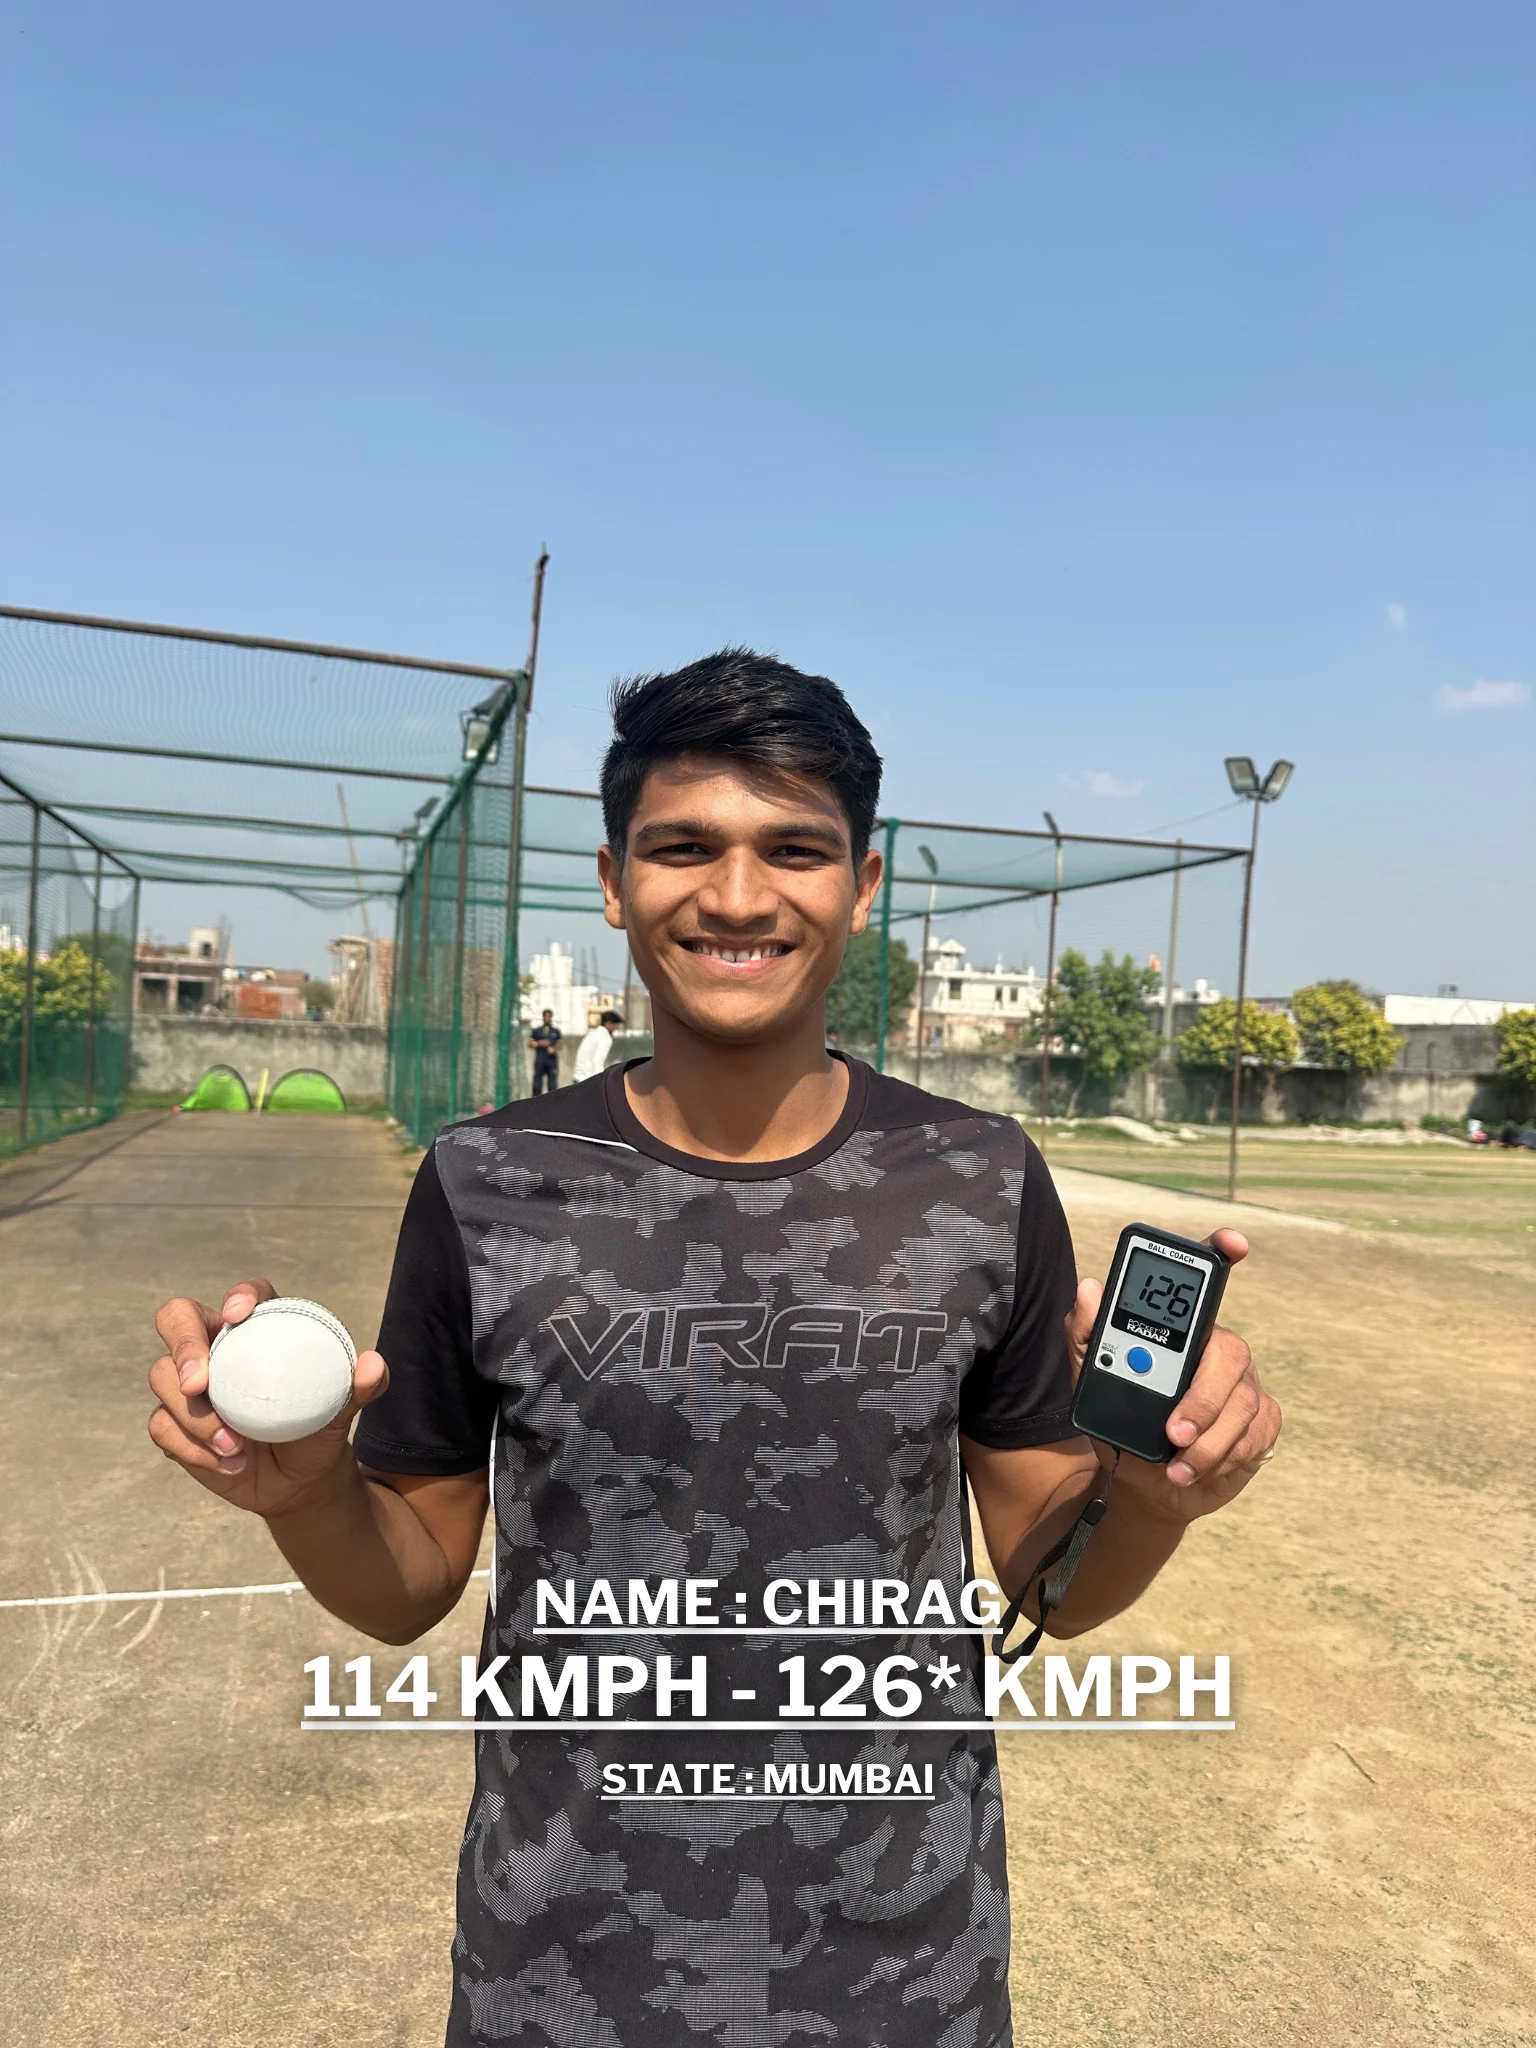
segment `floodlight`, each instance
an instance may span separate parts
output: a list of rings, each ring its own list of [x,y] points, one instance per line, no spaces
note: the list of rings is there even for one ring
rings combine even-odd
[[[939,865],[930,848],[926,845],[919,845],[918,852],[931,875],[936,876],[939,870]]]
[[[1257,797],[1260,793],[1260,785],[1254,763],[1250,757],[1227,757],[1225,763],[1226,771],[1233,794],[1238,797]]]
[[[1284,790],[1294,770],[1294,764],[1285,760],[1279,760],[1272,766],[1259,794],[1261,801],[1270,802],[1277,800]]]
[[[471,709],[460,714],[463,742],[462,759],[472,763],[481,757],[494,719],[503,703],[508,686],[504,684]],[[499,737],[482,756],[487,763],[495,763],[499,754]]]

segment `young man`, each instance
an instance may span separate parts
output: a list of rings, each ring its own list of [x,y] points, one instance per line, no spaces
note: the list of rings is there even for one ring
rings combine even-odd
[[[602,1012],[599,1021],[583,1037],[577,1051],[572,1072],[573,1085],[590,1079],[603,1071],[612,1049],[614,1037],[624,1020],[617,1012],[610,1009]]]
[[[552,1010],[546,1008],[542,1013],[541,1023],[530,1032],[529,1043],[534,1052],[534,1063],[531,1092],[535,1097],[542,1093],[553,1093],[559,1086],[558,1072],[559,1062],[558,1048],[564,1035],[554,1024]]]
[[[489,1497],[497,1542],[481,1660],[621,1653],[644,1675],[670,1654],[676,1704],[646,1683],[632,1728],[532,1726],[478,1737],[477,1782],[461,1862],[448,2043],[666,2048],[828,2041],[896,2048],[1003,2048],[1010,2040],[1006,1866],[995,1742],[980,1717],[978,1634],[873,1604],[877,1592],[940,1586],[955,1611],[970,1575],[966,1481],[1004,1585],[1014,1586],[1100,1481],[1100,1460],[1068,1423],[1070,1389],[1100,1290],[1076,1283],[1066,1224],[1044,1165],[1015,1122],[924,1094],[825,1049],[824,1000],[850,933],[864,929],[882,872],[870,845],[880,766],[868,736],[832,682],[735,650],[617,690],[599,867],[610,924],[625,932],[654,1007],[654,1058],[443,1131],[423,1163],[407,1206],[379,1345],[358,1362],[354,1406],[327,1430],[292,1446],[241,1444],[203,1398],[209,1337],[270,1289],[246,1282],[214,1313],[182,1300],[163,1310],[152,1437],[210,1489],[265,1516],[284,1557],[330,1611],[388,1642],[407,1643],[452,1610],[472,1569]],[[1123,1460],[1111,1504],[1052,1628],[1071,1635],[1137,1598],[1196,1518],[1230,1501],[1269,1454],[1280,1424],[1239,1339],[1218,1331],[1168,1429],[1176,1453],[1167,1467]],[[540,1635],[539,1581],[586,1600],[606,1581],[623,1612],[581,1635]],[[694,1634],[656,1633],[627,1603],[680,1580],[714,1582]],[[921,1691],[911,1727],[871,1702],[847,1655]],[[901,1798],[823,1796],[828,1770],[854,1766],[918,1787]],[[686,1678],[704,1657],[709,1720],[747,1725],[691,1733]],[[786,1639],[741,1627],[797,1617],[820,1632]]]

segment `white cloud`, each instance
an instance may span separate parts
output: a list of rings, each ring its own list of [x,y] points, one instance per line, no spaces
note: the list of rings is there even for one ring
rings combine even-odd
[[[1438,701],[1442,709],[1455,710],[1517,707],[1529,702],[1531,694],[1529,686],[1517,680],[1494,681],[1479,679],[1466,686],[1444,685],[1438,693]]]
[[[1084,791],[1095,796],[1113,799],[1126,799],[1140,794],[1145,786],[1142,780],[1126,781],[1105,770],[1086,769],[1075,775],[1063,774],[1058,778],[1061,786],[1070,790]]]
[[[1401,630],[1405,628],[1407,623],[1407,616],[1406,609],[1402,604],[1393,602],[1386,605],[1385,613],[1388,624],[1395,630]]]

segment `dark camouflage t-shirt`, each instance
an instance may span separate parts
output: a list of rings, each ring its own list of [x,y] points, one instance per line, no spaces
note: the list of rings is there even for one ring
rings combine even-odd
[[[477,1737],[477,1781],[461,1859],[449,2048],[667,2048],[836,2042],[866,2048],[1007,2048],[1009,1920],[1000,1786],[991,1732],[943,1725],[979,1717],[982,1642],[976,1630],[919,1626],[834,1637],[828,1624],[871,1615],[876,1581],[943,1585],[955,1610],[972,1569],[959,1436],[1007,1449],[1071,1435],[1063,1319],[1076,1284],[1068,1229],[1042,1160],[1014,1121],[930,1096],[851,1061],[848,1105],[816,1148],[790,1161],[735,1166],[675,1152],[646,1134],[627,1103],[622,1071],[446,1129],[421,1167],[406,1213],[380,1339],[392,1385],[359,1422],[357,1455],[379,1471],[450,1474],[491,1463],[496,1552],[480,1667],[505,1654],[513,1714],[530,1714],[514,1683],[523,1656],[542,1654],[552,1678],[568,1655],[670,1656],[679,1680],[707,1655],[709,1721],[760,1725],[691,1729],[689,1695],[673,1701],[676,1728],[487,1731]],[[805,1697],[825,1708],[848,1669],[819,1670],[840,1652],[865,1666],[901,1653],[923,1695],[911,1729],[882,1718],[863,1683],[864,1717],[784,1728],[785,1659],[804,1654]],[[690,1636],[635,1627],[627,1589],[709,1579],[719,1628]],[[626,1625],[555,1638],[537,1632],[539,1581],[586,1596],[606,1579]],[[823,1599],[816,1639],[751,1634],[775,1580],[775,1614],[802,1611],[814,1579]],[[646,1690],[619,1709],[654,1722],[658,1698]],[[901,1799],[846,1788],[903,1783]]]

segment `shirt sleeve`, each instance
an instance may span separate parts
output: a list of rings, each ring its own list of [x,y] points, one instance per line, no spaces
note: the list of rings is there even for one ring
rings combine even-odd
[[[378,1343],[391,1375],[387,1391],[361,1413],[353,1440],[358,1462],[381,1472],[446,1476],[476,1470],[487,1465],[498,1400],[496,1387],[475,1372],[469,1270],[462,1237],[442,1186],[433,1151],[429,1150],[417,1173],[403,1216]]]
[[[1063,1440],[1077,1435],[1070,1420],[1073,1385],[1064,1322],[1075,1298],[1077,1279],[1075,1257],[1067,1221],[1043,1156],[1026,1136],[1026,1162],[1019,1217],[1015,1290],[1009,1321],[996,1348],[977,1355],[961,1386],[959,1432],[987,1448],[1014,1449]]]

